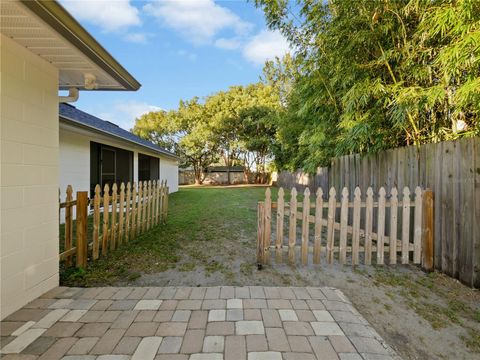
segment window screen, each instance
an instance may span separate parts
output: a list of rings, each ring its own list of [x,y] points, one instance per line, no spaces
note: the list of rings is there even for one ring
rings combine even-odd
[[[118,187],[121,182],[127,183],[133,181],[133,152],[126,150],[94,142],[90,142],[90,164],[91,196],[93,196],[96,184],[100,184],[103,191],[104,185],[108,183],[110,187],[116,182]]]
[[[159,178],[159,158],[154,157],[143,154],[138,154],[138,177],[139,181],[158,180]]]

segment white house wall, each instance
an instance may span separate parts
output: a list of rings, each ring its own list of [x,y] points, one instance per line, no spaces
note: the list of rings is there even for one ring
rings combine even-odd
[[[0,74],[1,78],[0,95],[0,147],[1,151],[0,173],[1,204],[0,231],[0,319],[4,318],[30,301],[58,285],[58,132],[58,71],[52,65],[0,33]]]
[[[178,162],[174,160],[166,159],[160,159],[160,180],[167,180],[167,184],[169,187],[169,192],[172,193],[178,191]]]

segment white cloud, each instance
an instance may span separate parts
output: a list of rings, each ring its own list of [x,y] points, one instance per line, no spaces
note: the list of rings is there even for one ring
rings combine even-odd
[[[163,109],[158,106],[149,104],[145,102],[133,100],[123,102],[115,102],[108,112],[102,112],[98,113],[98,117],[116,124],[124,129],[129,130],[133,127],[135,123],[135,119],[151,111],[158,111]]]
[[[242,45],[241,44],[240,40],[237,38],[228,38],[230,39],[224,38],[220,38],[216,40],[215,41],[214,45],[218,48],[229,50],[233,50],[238,48]]]
[[[226,63],[234,67],[239,70],[243,70],[244,69],[243,64],[235,59],[229,58],[226,61]]]
[[[130,0],[106,0],[96,1],[62,0],[61,2],[65,7],[76,19],[94,24],[98,26],[107,32],[111,32],[125,29],[131,26],[140,25],[141,23],[138,10],[135,6],[131,5]]]
[[[243,20],[230,10],[217,4],[212,0],[184,0],[180,1],[173,1],[151,2],[143,7],[144,11],[157,18],[160,24],[167,26],[177,31],[189,41],[197,45],[201,44],[210,43],[218,32],[224,30],[233,30],[236,35],[245,35],[253,28],[253,24]]]
[[[143,33],[127,33],[129,34],[125,35],[124,40],[130,42],[142,44],[146,44],[147,42],[147,34]]]
[[[290,50],[288,41],[277,31],[273,31],[263,30],[249,40],[243,49],[243,56],[249,61],[257,65],[262,65],[267,60],[271,60],[276,56],[281,57]]]
[[[179,56],[184,57],[191,61],[195,61],[197,59],[197,55],[191,52],[184,50],[179,50],[177,53]]]
[[[157,106],[149,104],[145,102],[133,101],[127,101],[129,102],[124,102],[116,104],[115,109],[122,114],[125,114],[127,120],[129,124],[128,129],[132,128],[135,122],[135,119],[151,111],[158,111],[162,109]]]

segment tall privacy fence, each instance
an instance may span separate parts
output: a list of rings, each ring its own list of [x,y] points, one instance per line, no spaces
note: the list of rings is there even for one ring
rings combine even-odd
[[[86,267],[88,258],[95,260],[99,259],[100,254],[104,255],[132,239],[148,231],[153,227],[161,223],[165,223],[167,218],[168,204],[168,187],[166,181],[144,181],[134,185],[121,183],[119,187],[114,183],[111,188],[107,183],[102,191],[100,185],[96,185],[94,197],[89,200],[87,191],[80,191],[76,193],[76,199],[73,199],[73,190],[71,186],[67,186],[65,201],[59,203],[59,211],[65,209],[65,215],[63,240],[60,245],[60,261],[65,260],[66,266],[72,266],[74,254],[76,267]],[[75,212],[76,220],[72,219]]]
[[[316,193],[315,201],[311,203],[309,187],[305,189],[301,200],[297,200],[297,190],[293,188],[290,194],[290,200],[286,201],[283,188],[279,188],[277,201],[272,201],[270,188],[266,190],[265,201],[258,202],[258,220],[257,263],[268,264],[272,253],[276,263],[287,262],[291,265],[319,264],[323,261],[330,264],[337,260],[341,265],[346,264],[356,265],[362,263],[366,265],[403,264],[420,264],[428,271],[433,270],[433,195],[431,191],[416,187],[414,194],[405,186],[400,197],[395,186],[388,195],[382,186],[375,196],[370,186],[363,196],[360,188],[356,187],[353,194],[344,187],[337,202],[337,190],[332,187],[328,194],[328,199],[324,200],[323,191],[320,187]]]
[[[363,189],[370,187],[377,193],[382,185],[388,194],[394,186],[401,189],[407,185],[411,190],[416,186],[432,189],[435,197],[434,210],[434,235],[435,239],[434,258],[434,265],[436,269],[460,280],[467,285],[480,288],[480,137],[474,137],[452,141],[393,149],[373,154],[344,156],[333,159],[329,167],[320,168],[316,175],[309,175],[300,171],[295,173],[283,172],[278,174],[277,184],[286,188],[294,186],[302,190],[307,187],[313,192],[320,186],[326,195],[331,187],[338,189],[345,187],[352,193],[357,186]]]

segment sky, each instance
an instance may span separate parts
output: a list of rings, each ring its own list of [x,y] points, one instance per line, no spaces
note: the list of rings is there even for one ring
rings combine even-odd
[[[111,0],[60,0],[61,4],[143,85],[138,91],[81,91],[79,100],[74,104],[77,108],[115,123],[126,129],[133,128],[135,118],[149,111],[175,109],[181,99],[188,99],[197,96],[201,98],[220,90],[224,90],[233,85],[243,85],[258,81],[265,60],[284,55],[288,50],[288,44],[281,34],[267,29],[262,11],[246,0],[215,1],[211,0],[175,0],[153,1]]]

